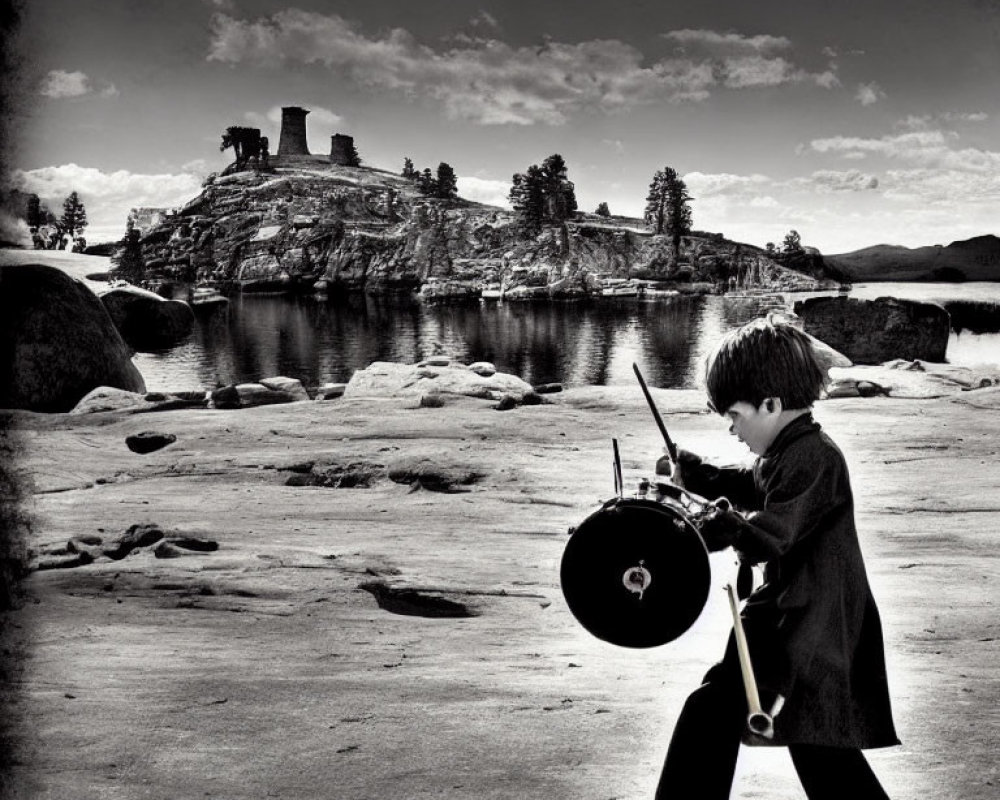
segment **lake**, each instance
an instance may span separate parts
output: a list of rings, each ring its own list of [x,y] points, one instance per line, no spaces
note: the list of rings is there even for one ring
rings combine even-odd
[[[786,294],[782,299],[679,296],[649,300],[630,298],[584,302],[512,302],[484,301],[465,304],[426,304],[412,298],[384,298],[358,294],[325,301],[304,297],[238,295],[216,312],[199,312],[195,330],[184,344],[163,353],[139,353],[135,360],[151,391],[208,388],[280,375],[297,378],[306,386],[348,381],[354,371],[374,361],[416,362],[440,351],[462,362],[491,361],[501,371],[516,374],[533,384],[560,382],[568,386],[629,384],[635,381],[631,363],[638,363],[651,386],[688,389],[696,386],[701,360],[723,333],[772,309],[812,295]],[[849,296],[866,299],[887,296],[939,302],[951,310],[954,322],[946,356],[950,364],[1000,366],[1000,283],[876,283],[855,285]]]

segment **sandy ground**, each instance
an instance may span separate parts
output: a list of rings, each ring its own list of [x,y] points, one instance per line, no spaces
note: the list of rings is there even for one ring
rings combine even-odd
[[[28,602],[14,614],[15,634],[26,655],[11,707],[23,734],[12,777],[21,797],[75,800],[249,798],[388,800],[427,798],[628,800],[651,797],[674,720],[686,695],[722,651],[730,622],[722,585],[732,577],[734,562],[728,553],[712,556],[714,590],[699,622],[682,638],[661,648],[632,652],[593,639],[571,618],[557,577],[568,530],[611,494],[611,436],[619,438],[630,492],[661,451],[658,435],[638,390],[588,388],[555,395],[552,404],[498,412],[488,402],[462,398],[435,409],[395,399],[310,402],[237,411],[189,410],[150,414],[16,415],[24,469],[32,478],[33,545],[41,549],[85,533],[112,540],[132,524],[147,522],[219,542],[218,551],[160,560],[146,547],[124,559],[31,574]],[[997,798],[1000,701],[998,586],[1000,391],[994,387],[926,401],[879,398],[822,401],[816,415],[840,443],[852,468],[863,548],[885,628],[892,697],[902,746],[868,754],[893,799]],[[379,479],[369,488],[294,487],[286,482],[305,463],[394,465],[413,457],[482,475],[462,492],[444,493]],[[744,454],[696,392],[653,390],[673,435],[686,448],[727,459]],[[803,798],[784,749],[743,749],[734,798]],[[477,615],[437,619],[392,613],[359,585],[372,581],[424,590]],[[177,442],[148,456],[132,453],[123,443],[128,434],[148,430],[174,433]]]

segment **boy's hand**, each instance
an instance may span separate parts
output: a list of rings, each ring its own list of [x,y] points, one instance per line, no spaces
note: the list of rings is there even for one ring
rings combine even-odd
[[[710,552],[720,551],[735,544],[741,529],[746,522],[745,518],[737,512],[730,509],[720,509],[716,508],[693,519],[693,523],[698,530]]]
[[[657,460],[655,471],[657,475],[669,475],[671,482],[683,487],[684,469],[694,467],[702,463],[701,457],[689,451],[678,448],[676,462],[666,453]]]

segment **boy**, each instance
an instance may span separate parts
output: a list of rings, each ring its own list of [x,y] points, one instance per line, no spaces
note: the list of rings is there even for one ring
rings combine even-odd
[[[809,800],[869,800],[888,799],[860,750],[898,744],[890,709],[880,618],[870,590],[855,528],[852,492],[843,454],[812,418],[811,407],[822,393],[827,378],[807,335],[789,325],[761,319],[728,334],[706,362],[705,377],[711,408],[731,421],[730,431],[759,456],[752,470],[714,468],[682,450],[672,469],[674,480],[710,499],[724,496],[748,514],[719,510],[696,522],[710,551],[732,546],[740,555],[743,584],[750,563],[764,563],[764,583],[749,596],[742,617],[763,707],[774,715],[774,740],[766,741],[745,732],[747,706],[733,635],[721,663],[714,666],[687,700],[676,725],[656,793],[657,800],[690,798],[726,800],[730,793],[740,743],[786,745]]]

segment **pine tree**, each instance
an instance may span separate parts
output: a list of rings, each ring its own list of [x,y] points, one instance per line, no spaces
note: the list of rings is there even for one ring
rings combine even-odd
[[[441,162],[437,169],[435,192],[435,196],[442,199],[454,199],[457,195],[457,177],[452,167],[445,162]]]
[[[436,181],[434,176],[429,168],[425,168],[416,179],[417,181],[418,190],[424,195],[434,195],[436,192]]]
[[[27,199],[25,220],[28,227],[34,234],[44,222],[44,218],[39,196],[36,194],[29,194]]]
[[[138,284],[145,277],[145,267],[140,240],[140,233],[135,227],[133,218],[130,214],[127,223],[126,232],[111,260],[114,266],[115,276],[134,284]]]
[[[516,214],[518,228],[526,235],[535,235],[540,231],[544,216],[545,199],[542,170],[537,165],[533,165],[524,173],[517,173],[513,176],[509,199]]]
[[[607,202],[600,202],[594,214],[604,217],[610,217],[610,211]]]
[[[545,198],[545,217],[552,222],[561,222],[571,217],[577,210],[574,185],[567,177],[567,167],[562,155],[554,154],[546,158],[541,167],[541,172],[543,191]]]
[[[404,157],[404,163],[401,175],[405,178],[412,180],[417,178],[418,174],[414,167],[412,160],[408,157]]]
[[[63,209],[63,214],[60,220],[60,227],[64,233],[74,237],[75,232],[82,231],[87,225],[86,212],[83,204],[80,200],[76,191],[74,191],[64,200]]]
[[[691,198],[683,181],[672,168],[666,167],[656,172],[650,185],[645,212],[645,221],[652,227],[655,234],[669,233],[677,247],[682,236],[690,232],[692,221],[689,203]]]

